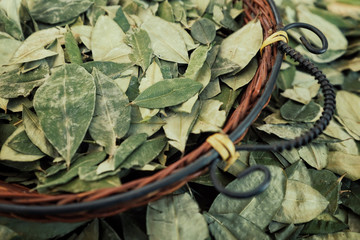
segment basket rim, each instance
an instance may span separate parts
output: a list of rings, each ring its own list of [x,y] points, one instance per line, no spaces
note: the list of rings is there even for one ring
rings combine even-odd
[[[0,210],[1,214],[10,213],[10,214],[31,215],[41,216],[46,215],[69,214],[85,211],[92,211],[102,209],[108,209],[115,205],[131,201],[137,198],[145,196],[150,193],[172,185],[188,176],[197,172],[207,167],[214,160],[218,157],[218,153],[213,148],[210,151],[193,162],[182,168],[175,171],[171,174],[158,181],[152,182],[140,188],[131,190],[91,201],[72,203],[61,205],[46,205],[42,206],[36,205],[16,204],[0,203]],[[249,111],[247,115],[242,121],[229,135],[230,138],[233,142],[240,138],[246,131],[259,114],[271,95],[275,85],[276,81],[283,59],[283,54],[278,52],[268,80],[265,85],[263,93],[261,95],[255,103],[254,107]],[[266,0],[270,7],[275,19],[277,27],[282,26],[282,21],[274,1],[272,0]]]

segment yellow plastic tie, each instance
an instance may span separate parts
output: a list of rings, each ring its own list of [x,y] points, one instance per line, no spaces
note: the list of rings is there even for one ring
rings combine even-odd
[[[284,31],[278,31],[274,33],[267,38],[265,40],[262,45],[260,49],[260,53],[262,56],[263,49],[267,46],[274,43],[279,41],[283,41],[287,43],[289,42],[288,36],[286,32]]]
[[[207,138],[206,142],[208,142],[219,154],[226,163],[226,165],[223,171],[227,171],[232,164],[238,159],[240,155],[236,150],[234,144],[227,135],[219,133],[217,133]]]

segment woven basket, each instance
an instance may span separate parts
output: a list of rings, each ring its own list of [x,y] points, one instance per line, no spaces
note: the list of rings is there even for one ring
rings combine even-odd
[[[144,205],[178,189],[190,180],[195,178],[207,171],[206,167],[196,172],[189,175],[173,184],[168,185],[150,193],[138,196],[136,199],[106,206],[97,207],[95,204],[85,210],[77,211],[76,205],[89,205],[100,200],[142,189],[152,183],[160,181],[194,162],[200,157],[207,154],[212,148],[208,143],[204,142],[194,150],[164,169],[155,173],[151,176],[142,178],[125,183],[119,187],[103,189],[76,194],[48,195],[42,194],[32,191],[25,187],[19,185],[0,182],[0,204],[6,204],[13,206],[16,211],[0,212],[0,215],[14,218],[45,222],[50,221],[75,222],[87,220],[98,217],[106,217],[120,213],[132,208]],[[258,68],[254,77],[243,92],[239,100],[239,105],[228,119],[222,132],[229,134],[243,121],[264,91],[265,85],[268,80],[274,64],[277,52],[276,44],[265,48],[262,55],[258,60]],[[267,0],[243,0],[245,13],[245,24],[255,18],[259,19],[263,28],[264,40],[276,30],[276,23],[274,14]],[[26,211],[22,212],[22,209],[36,208],[56,205],[59,209],[58,213],[52,213],[50,216],[43,212],[38,212],[35,210],[31,214]],[[61,212],[62,207],[72,205],[73,209],[70,213],[65,214]],[[235,141],[237,142],[241,141],[244,135]]]

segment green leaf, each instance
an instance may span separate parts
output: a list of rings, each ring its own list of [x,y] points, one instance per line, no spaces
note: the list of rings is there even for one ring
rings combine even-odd
[[[114,20],[121,28],[124,31],[122,32],[126,32],[130,29],[130,25],[123,11],[121,6],[120,6],[117,11]]]
[[[67,162],[68,166],[72,157],[81,143],[90,124],[94,112],[96,92],[95,85],[93,78],[85,69],[77,65],[64,65],[53,74],[44,85],[41,86],[37,91],[34,98],[34,107],[39,118],[40,124],[47,138],[50,142]]]
[[[262,28],[260,22],[261,21],[251,21],[244,26],[240,29],[229,36],[222,41],[220,51],[218,57],[227,59],[238,65],[242,69],[246,67],[252,58],[256,55],[259,50],[263,40]],[[251,41],[248,40],[251,39]]]
[[[63,34],[67,31],[63,28],[50,28],[44,30],[38,31],[30,35],[21,45],[16,51],[12,57],[10,61],[11,64],[24,63],[32,61],[39,60],[52,56],[56,55],[58,54],[50,50],[46,50],[43,48],[52,43],[55,39],[63,37]]]
[[[338,91],[336,95],[336,111],[338,115],[347,129],[348,130],[360,137],[360,114],[358,110],[357,112],[356,106],[359,106],[360,102],[360,98],[358,95],[345,91]]]
[[[0,146],[2,146],[16,129],[18,129],[12,124],[4,124],[0,123]]]
[[[54,192],[60,192],[79,193],[84,192],[101,189],[118,187],[122,184],[121,183],[118,176],[111,176],[100,180],[90,181],[84,181],[77,178],[63,185],[58,186],[53,189]]]
[[[352,155],[336,151],[330,151],[328,155],[328,164],[325,168],[329,170],[340,175],[344,174],[346,173],[345,177],[350,179],[354,181],[360,179],[360,156],[358,155]]]
[[[229,75],[238,73],[242,68],[237,64],[230,60],[229,59],[218,56],[217,56],[215,61],[212,67],[211,68],[211,79],[214,79],[222,75],[229,74]]]
[[[233,106],[235,101],[240,94],[241,93],[241,89],[235,91],[229,87],[225,84],[221,84],[221,93],[216,96],[213,98],[212,99],[220,101],[223,103],[220,108],[220,110],[225,110],[226,114],[227,117],[229,113]]]
[[[169,22],[173,22],[175,21],[174,18],[173,10],[171,4],[166,0],[160,3],[158,8],[157,15],[161,18]]]
[[[344,223],[338,219],[327,213],[323,213],[310,222],[306,223],[302,231],[302,234],[326,234],[338,232],[342,230],[348,229],[348,225]]]
[[[319,191],[329,202],[328,211],[333,214],[338,210],[339,196],[340,198],[341,183],[342,177],[338,178],[335,174],[328,170],[324,170],[318,171],[313,169],[309,169],[309,171],[311,178],[311,186],[315,189]]]
[[[281,206],[285,194],[286,178],[281,168],[274,166],[267,166],[271,173],[272,179],[269,187],[262,193],[254,197],[246,199],[233,199],[221,194],[215,199],[209,211],[212,214],[225,214],[236,213],[259,228],[264,229],[271,221],[273,217]],[[240,180],[235,180],[225,187],[226,189],[237,192],[243,192],[252,190],[263,181],[263,173],[255,172]]]
[[[301,160],[299,160],[286,169],[285,171],[287,175],[289,180],[293,180],[301,182],[308,185],[311,185],[311,179],[310,174],[303,161]],[[315,188],[315,189],[319,190],[316,188]]]
[[[35,145],[44,153],[50,156],[55,157],[58,155],[56,151],[47,139],[40,125],[39,119],[38,118],[35,113],[34,113],[29,109],[24,106],[23,107],[22,117],[25,128],[25,130],[29,138],[33,143]]]
[[[23,40],[24,37],[23,34],[19,20],[19,16],[17,16],[18,21],[17,21],[9,16],[9,12],[8,14],[5,9],[0,8],[0,21],[1,23],[0,30],[5,32],[9,34],[13,37],[19,40]],[[7,6],[9,10],[11,9],[16,11],[17,13],[17,6],[20,6],[19,1],[7,1],[8,6]]]
[[[89,20],[91,25],[93,26],[95,25],[97,20],[101,15],[105,15],[105,11],[104,8],[106,7],[108,0],[91,0],[95,3],[87,10],[86,14]]]
[[[145,77],[142,78],[139,87],[139,92],[141,93],[146,89],[158,82],[159,82],[163,80],[163,76],[160,67],[154,60],[148,68],[145,74]],[[158,109],[139,108],[143,121],[149,120],[152,117],[156,115],[159,111],[159,109]]]
[[[1,225],[0,226],[0,235],[1,235],[3,240],[13,240],[18,239],[19,235],[15,232],[9,228],[5,226]]]
[[[284,91],[289,88],[291,88],[294,80],[296,69],[296,67],[292,65],[289,66],[289,67],[285,69],[280,71],[277,79],[276,86],[280,89]],[[281,66],[284,66],[284,62],[283,65]]]
[[[263,124],[265,125],[258,126],[257,129],[258,129],[269,134],[273,134],[283,139],[292,139],[299,136],[307,130],[308,128],[302,125],[297,125],[279,124]]]
[[[96,68],[101,72],[107,76],[114,80],[121,77],[124,73],[132,67],[132,64],[128,63],[119,63],[109,62],[95,61],[91,61],[93,62],[88,62],[80,65],[84,68],[90,73],[93,71],[93,68]]]
[[[119,167],[127,158],[130,154],[131,154],[146,141],[147,137],[148,136],[144,133],[141,134],[133,135],[129,137],[123,142],[120,145],[116,150],[113,158],[111,158],[104,162],[100,164],[97,168],[97,174],[100,174],[109,171],[113,171]]]
[[[239,215],[234,213],[220,214],[211,214],[205,212],[204,216],[209,226],[209,229],[213,237],[217,240],[227,239],[227,240],[250,239],[272,239],[264,233],[261,229],[254,224],[249,221],[245,218]]]
[[[43,157],[45,155],[33,146],[31,142],[28,138],[26,140],[26,135],[25,130],[23,125],[22,125],[16,129],[12,134],[5,142],[2,146],[0,154],[0,160],[7,160],[19,162],[31,162],[39,159]],[[12,149],[10,144],[14,139],[13,146],[16,149]],[[20,140],[25,137],[25,139],[23,142],[19,142],[19,138],[21,139]],[[22,149],[22,147],[27,147],[27,149]],[[17,150],[21,150],[22,152],[17,151]]]
[[[143,221],[144,219],[145,221],[145,217],[144,217],[136,212],[137,213],[126,211],[128,212],[122,213],[120,214],[122,229],[124,232],[124,240],[135,240],[133,239],[140,240],[148,240],[148,237],[146,233],[146,229],[142,229]]]
[[[303,122],[314,122],[318,117],[320,113],[321,115],[321,106],[312,101],[309,103],[305,105],[289,100],[283,105],[280,109],[281,116],[285,119],[290,121]]]
[[[292,83],[292,88],[287,88],[281,95],[285,97],[300,103],[304,104],[308,104],[318,93],[320,86],[312,76],[304,72],[296,71],[294,79]]]
[[[200,113],[191,132],[196,134],[200,134],[202,132],[217,132],[221,131],[221,128],[225,122],[226,118],[226,113],[224,110],[220,110],[220,106],[222,105],[221,101],[209,99],[211,100],[205,100],[201,102],[201,108]]]
[[[320,170],[326,167],[328,163],[328,150],[326,145],[325,144],[313,143],[307,144],[309,145],[304,146],[299,149],[299,154],[301,158],[311,166],[319,170]]]
[[[151,41],[146,31],[141,29],[137,29],[127,37],[126,42],[133,50],[129,57],[133,64],[137,65],[141,67],[143,71],[146,71],[149,66],[151,62],[152,56],[153,54],[151,46]]]
[[[125,34],[117,23],[108,16],[100,16],[97,21],[95,26],[92,32],[91,41],[92,52],[94,61],[110,61],[120,63],[130,63],[129,55],[132,52],[130,47],[124,43],[125,38]]]
[[[199,212],[199,208],[196,202],[191,198],[189,194],[185,193],[180,195],[170,195],[154,202],[148,203],[147,214],[147,233],[150,240],[155,239],[182,239],[186,240],[191,239],[197,239],[202,240],[208,238],[209,234],[206,222],[203,216]]]
[[[168,115],[164,120],[167,123],[163,127],[167,138],[169,139],[169,144],[182,152],[184,152],[189,135],[195,123],[195,122],[199,115],[200,111],[200,104],[197,103],[193,108],[191,113],[173,113]]]
[[[275,239],[278,240],[294,239],[298,239],[297,238],[299,235],[304,226],[304,225],[295,226],[294,224],[290,224],[284,229],[276,233],[275,234]]]
[[[258,60],[254,59],[242,70],[240,72],[233,76],[224,76],[220,78],[222,82],[223,82],[233,89],[234,90],[236,90],[244,86],[250,82],[253,78],[256,72],[258,67],[257,61]]]
[[[100,145],[105,147],[105,151],[110,155],[114,155],[116,144],[116,139],[119,139],[125,136],[130,126],[131,111],[127,97],[112,80],[95,68],[92,73],[96,86],[96,99],[94,116],[91,121],[89,128],[89,132],[92,138]]]
[[[56,174],[49,177],[47,177],[45,182],[38,185],[36,189],[40,192],[43,192],[49,188],[52,188],[56,186],[66,184],[77,176],[78,176],[78,169],[83,166],[92,166],[96,165],[104,160],[107,154],[103,151],[100,152],[96,152],[83,156],[81,156],[75,159],[69,170],[62,171]]]
[[[139,109],[139,108],[135,106],[132,106],[131,115],[131,125],[129,130],[128,132],[128,136],[136,134],[145,133],[149,136],[151,136],[159,130],[160,130],[163,125],[165,125],[165,123],[160,117],[156,116],[154,116],[149,119],[145,121],[144,122]]]
[[[103,239],[120,240],[122,240],[121,239],[118,234],[105,220],[101,219],[100,220],[100,238]]]
[[[40,21],[45,23],[54,24],[67,21],[72,19],[76,17],[83,12],[85,12],[94,2],[94,0],[75,0],[70,2],[66,0],[53,0],[49,1],[45,0],[28,0],[28,4],[31,16],[36,20]]]
[[[292,180],[288,180],[287,183],[285,197],[281,207],[273,219],[278,222],[285,223],[292,223],[296,224],[310,221],[315,218],[325,210],[329,203],[325,197],[324,197],[317,191],[308,185],[297,181]]]
[[[141,28],[145,30],[148,34],[151,40],[152,48],[155,55],[161,59],[168,61],[180,63],[188,63],[189,59],[186,46],[180,32],[170,23],[158,17],[152,16],[150,15],[145,18]]]
[[[143,91],[132,103],[137,105],[141,107],[150,108],[163,108],[176,105],[186,101],[196,94],[202,88],[202,84],[199,83],[187,78],[177,78],[173,79],[170,79],[158,82]]]
[[[121,163],[119,167],[122,168],[129,169],[135,166],[139,166],[141,167],[155,159],[161,152],[165,146],[167,142],[166,138],[162,136],[149,140],[144,143],[138,148],[128,157],[122,162]]]
[[[0,66],[2,66],[8,64],[13,55],[19,47],[21,44],[21,42],[14,39],[10,39],[10,38],[8,39],[0,39]]]
[[[8,147],[12,148],[13,150],[18,152],[22,154],[31,155],[40,155],[38,156],[44,155],[31,141],[25,131],[24,127],[22,125],[21,128],[23,130],[14,136],[12,136],[12,139],[8,142],[7,143]]]
[[[342,204],[349,208],[355,213],[359,215],[360,215],[360,185],[356,183],[352,182],[354,183],[351,183],[350,192],[345,192],[341,197]]]
[[[208,52],[210,51],[209,47],[205,46],[200,46],[194,50],[190,57],[190,61],[187,68],[184,76],[191,79],[196,80],[197,76],[198,75],[206,60]],[[205,84],[204,87],[206,86]]]
[[[360,239],[360,233],[352,232],[338,232],[338,233],[323,235],[314,235],[306,239],[313,240],[331,240],[333,239],[340,240],[358,239]]]
[[[41,223],[26,221],[10,218],[0,217],[0,224],[5,226],[13,231],[19,235],[21,239],[26,240],[45,240],[63,236],[73,231],[84,224],[84,222],[72,223],[63,223],[59,222],[49,223]]]
[[[69,32],[65,33],[65,49],[71,63],[81,64],[83,63],[81,53],[77,42],[74,37],[72,32],[71,31],[67,31]]]
[[[257,165],[267,165],[265,166],[271,165],[279,167],[284,167],[274,155],[273,153],[269,152],[257,152],[253,151],[255,152],[251,152],[249,156],[249,162],[250,166]]]
[[[1,75],[0,84],[0,97],[5,98],[15,98],[21,96],[28,96],[34,88],[41,86],[49,76],[49,67],[47,63],[43,62],[40,67],[28,72],[24,73],[20,73],[16,70]]]
[[[90,240],[98,240],[99,238],[99,233],[100,235],[99,228],[99,221],[100,220],[96,219],[87,224],[87,225],[81,232],[77,237],[77,240],[85,239]]]
[[[216,30],[215,25],[212,21],[206,18],[201,18],[194,23],[191,28],[191,33],[192,37],[198,41],[203,44],[209,45],[215,38],[216,34]]]

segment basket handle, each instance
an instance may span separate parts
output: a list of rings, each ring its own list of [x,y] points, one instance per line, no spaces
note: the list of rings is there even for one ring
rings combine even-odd
[[[308,59],[303,56],[299,52],[292,48],[285,41],[279,41],[278,48],[282,54],[287,54],[295,61],[300,63],[304,70],[313,76],[317,80],[324,95],[324,105],[322,114],[319,120],[317,120],[313,127],[300,136],[294,139],[281,141],[273,144],[247,145],[241,145],[236,147],[236,151],[276,151],[280,152],[286,149],[298,148],[307,144],[319,136],[328,125],[335,111],[336,105],[334,88],[324,74]],[[219,160],[218,158],[212,162],[210,170],[210,175],[215,188],[221,193],[229,197],[236,198],[245,198],[252,197],[261,193],[266,190],[269,185],[271,180],[271,176],[270,172],[266,167],[258,165],[252,166],[239,174],[236,178],[241,179],[256,171],[260,171],[264,173],[264,180],[255,188],[246,192],[234,192],[227,189],[220,183],[216,176],[216,167]],[[281,29],[285,31],[295,27],[305,28],[315,33],[319,37],[322,42],[322,48],[316,48],[309,43],[303,36],[300,39],[306,48],[311,52],[317,54],[323,53],[327,50],[328,44],[327,39],[321,31],[315,27],[305,23],[292,23]]]

